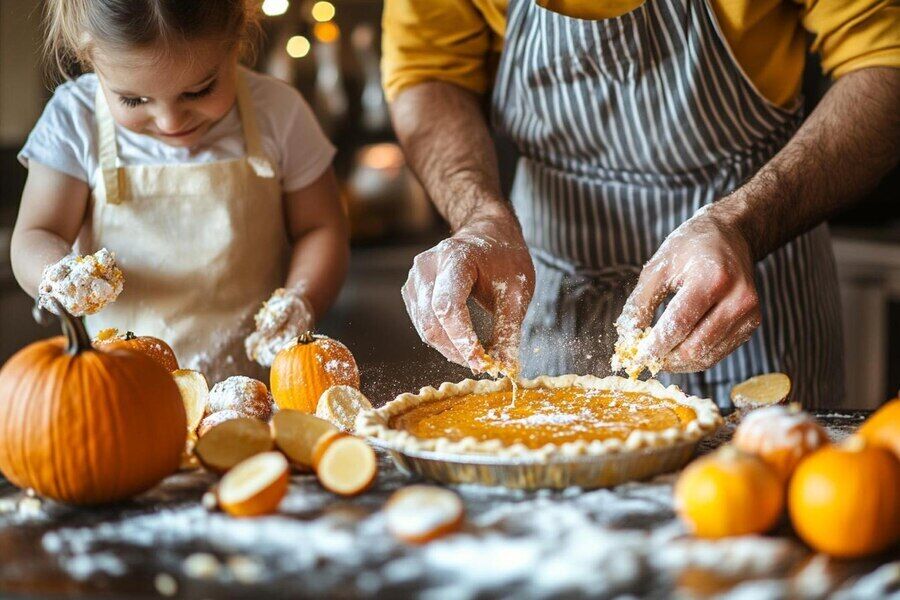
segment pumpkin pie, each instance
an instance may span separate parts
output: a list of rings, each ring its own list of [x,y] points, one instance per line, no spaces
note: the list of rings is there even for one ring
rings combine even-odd
[[[664,386],[656,380],[642,381],[613,376],[602,378],[591,376],[564,375],[520,380],[514,401],[511,380],[470,380],[423,388],[417,393],[402,394],[381,408],[362,412],[356,421],[357,433],[382,442],[391,449],[405,452],[432,451],[455,454],[487,454],[512,458],[593,455],[657,448],[695,442],[718,428],[723,421],[712,400],[685,395],[677,386]]]

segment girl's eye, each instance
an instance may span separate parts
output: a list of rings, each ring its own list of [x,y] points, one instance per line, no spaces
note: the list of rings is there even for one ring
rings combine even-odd
[[[119,96],[121,103],[130,108],[134,108],[147,102],[147,98],[143,97],[135,97]]]
[[[213,80],[209,85],[202,89],[198,91],[192,92],[186,92],[182,95],[187,99],[196,99],[204,97],[210,95],[213,91],[217,83],[217,80]]]

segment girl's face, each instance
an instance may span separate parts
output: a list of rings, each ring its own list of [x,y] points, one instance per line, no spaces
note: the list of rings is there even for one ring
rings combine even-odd
[[[188,148],[196,145],[209,128],[229,112],[235,101],[237,49],[223,51],[222,42],[198,40],[186,43],[177,49],[163,54],[153,48],[136,48],[125,51],[105,52],[98,46],[92,53],[92,62],[99,79],[113,118],[119,125],[137,133],[151,136],[169,145]]]

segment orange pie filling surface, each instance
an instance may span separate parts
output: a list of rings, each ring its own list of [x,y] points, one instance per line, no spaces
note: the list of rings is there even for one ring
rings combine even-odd
[[[625,439],[633,430],[656,431],[683,426],[697,418],[692,408],[673,401],[635,392],[584,389],[580,387],[560,388],[519,388],[514,404],[510,390],[451,397],[424,403],[392,418],[389,424],[392,428],[405,430],[419,438],[447,438],[455,442],[470,436],[480,441],[500,439],[506,445],[520,443],[535,450],[549,443],[561,444],[580,440],[589,442],[594,440]]]

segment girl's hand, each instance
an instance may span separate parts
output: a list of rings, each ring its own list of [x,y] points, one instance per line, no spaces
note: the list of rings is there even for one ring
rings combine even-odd
[[[245,347],[249,358],[266,367],[270,367],[277,353],[304,332],[312,330],[314,322],[313,309],[300,288],[278,288],[255,316],[256,330],[245,339]]]
[[[69,313],[75,316],[94,314],[116,299],[123,289],[124,276],[116,264],[112,253],[104,248],[92,255],[80,256],[68,255],[44,269],[39,289],[39,306],[52,312],[56,312],[53,300],[57,300]]]
[[[517,224],[493,219],[480,221],[461,228],[452,236],[431,249],[417,256],[402,291],[404,302],[413,323],[422,340],[435,348],[449,360],[480,373],[501,367],[505,370],[514,370],[517,365],[521,326],[534,290],[534,270],[529,253]],[[493,316],[493,332],[489,358],[475,334],[466,302],[470,295]]]

